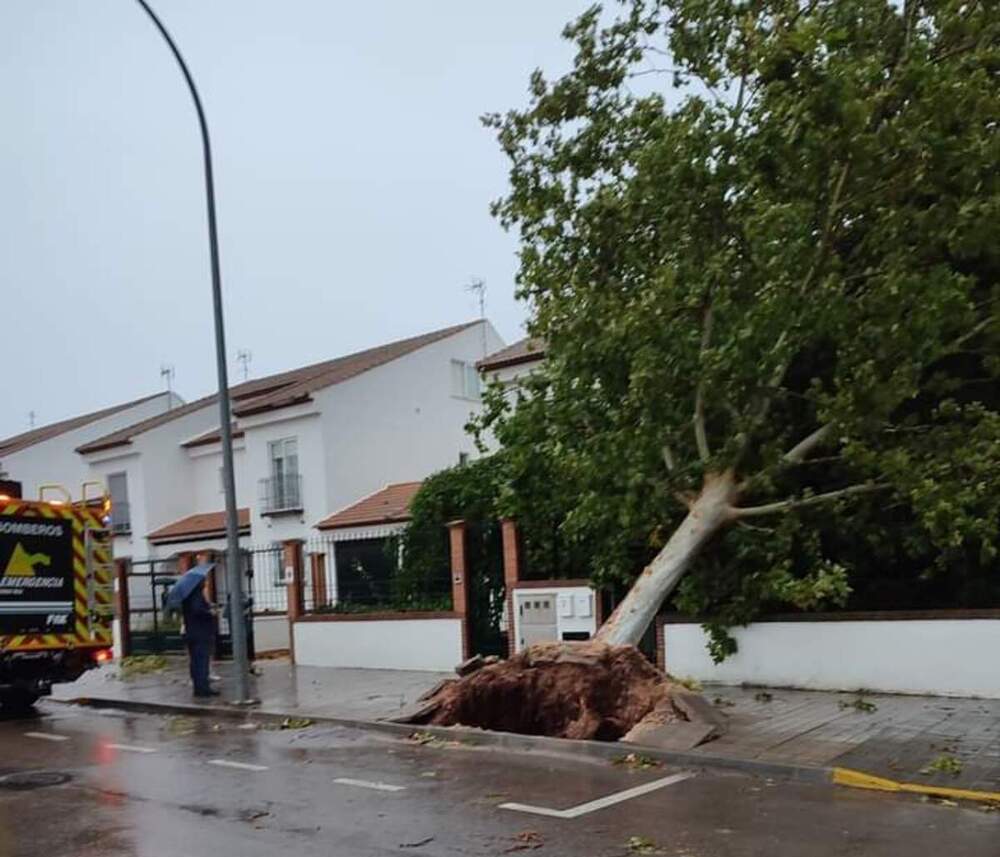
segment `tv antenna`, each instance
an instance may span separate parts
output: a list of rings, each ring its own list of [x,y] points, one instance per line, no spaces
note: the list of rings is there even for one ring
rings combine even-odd
[[[34,429],[36,425],[36,411],[32,410],[28,412],[29,424],[30,429]]]
[[[175,374],[175,369],[173,365],[169,364],[161,364],[160,371],[161,378],[165,379],[166,389],[168,393],[168,410],[172,408],[173,398],[173,381]]]
[[[479,317],[481,321],[485,321],[486,289],[486,283],[484,279],[480,277],[471,276],[468,283],[465,287],[465,291],[475,295],[477,299],[479,311]],[[483,358],[487,357],[487,348],[486,325],[482,324],[481,326]]]
[[[237,361],[241,364],[243,376],[243,380],[247,382],[249,375],[249,367],[252,360],[252,352],[247,349],[242,349],[237,352]]]

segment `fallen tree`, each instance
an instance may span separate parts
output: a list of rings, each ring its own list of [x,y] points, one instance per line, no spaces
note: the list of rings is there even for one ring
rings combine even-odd
[[[1000,245],[994,238],[1000,203],[1000,22],[985,1],[800,0],[631,0],[613,23],[596,6],[565,29],[577,52],[572,71],[552,82],[535,73],[528,109],[487,117],[511,163],[509,192],[494,211],[520,238],[519,296],[531,305],[530,334],[546,340],[545,366],[512,391],[494,387],[477,428],[500,441],[506,480],[503,510],[527,521],[541,507],[583,558],[595,582],[624,581],[632,586],[579,664],[568,647],[534,649],[450,683],[429,700],[415,722],[455,723],[575,737],[620,737],[656,710],[667,726],[690,722],[673,706],[674,688],[662,674],[638,667],[635,645],[675,586],[689,611],[702,615],[722,603],[744,620],[768,600],[809,608],[846,597],[846,568],[827,554],[816,516],[836,525],[858,509],[906,510],[914,526],[912,541],[952,559],[996,560],[1000,521]],[[723,658],[735,646],[716,623],[713,654]],[[636,547],[656,554],[636,579]]]
[[[564,31],[578,48],[573,70],[553,82],[534,74],[528,109],[487,117],[511,162],[511,191],[494,206],[502,223],[520,233],[519,295],[531,305],[530,333],[547,341],[545,368],[524,382],[513,409],[509,391],[492,390],[481,426],[499,439],[511,473],[507,510],[517,515],[534,489],[563,503],[565,536],[591,545],[594,578],[635,581],[597,638],[609,644],[637,643],[662,603],[692,567],[682,595],[695,613],[721,598],[740,605],[744,616],[768,598],[807,607],[844,599],[847,569],[827,556],[811,522],[818,513],[835,518],[861,506],[906,506],[939,554],[997,557],[1000,453],[1000,253],[991,224],[1000,212],[1000,21],[984,3],[842,0],[701,3],[690,0],[631,0],[614,23],[592,8]],[[638,542],[659,551],[636,580],[628,548]],[[719,633],[716,655],[732,650]]]

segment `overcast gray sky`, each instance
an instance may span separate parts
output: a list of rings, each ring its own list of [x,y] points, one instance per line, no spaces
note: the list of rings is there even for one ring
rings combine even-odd
[[[572,51],[558,36],[563,25],[590,4],[588,0],[505,0],[501,3],[385,0],[153,0],[186,56],[201,90],[213,134],[231,373],[239,348],[253,351],[251,374],[258,376],[473,318],[479,310],[463,288],[473,274],[487,280],[489,317],[509,342],[521,335],[525,310],[513,300],[514,242],[489,216],[488,203],[505,190],[507,166],[493,136],[478,123],[481,113],[525,105],[528,76],[539,65],[552,75],[568,67]],[[200,145],[193,106],[168,50],[133,0],[4,0],[0,5],[0,308],[4,349],[0,438],[27,429],[31,410],[41,424],[153,392],[161,387],[160,365],[176,366],[175,388],[188,399],[211,391],[215,378]]]

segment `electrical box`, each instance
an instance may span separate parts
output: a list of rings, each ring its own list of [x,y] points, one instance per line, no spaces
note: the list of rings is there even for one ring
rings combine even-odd
[[[565,587],[553,586],[549,588],[537,587],[515,588],[513,592],[513,626],[515,651],[521,651],[533,643],[591,639],[597,630],[594,606],[594,592],[589,587],[579,586]]]

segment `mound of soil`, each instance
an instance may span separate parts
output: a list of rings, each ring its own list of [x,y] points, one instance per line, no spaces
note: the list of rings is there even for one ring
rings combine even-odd
[[[506,661],[489,664],[461,678],[441,685],[410,715],[402,719],[406,722],[430,725],[462,725],[515,733],[579,739],[618,740],[650,714],[659,725],[688,719],[682,708],[674,704],[672,692],[682,689],[673,683],[634,647],[589,643],[548,643],[536,645]]]

